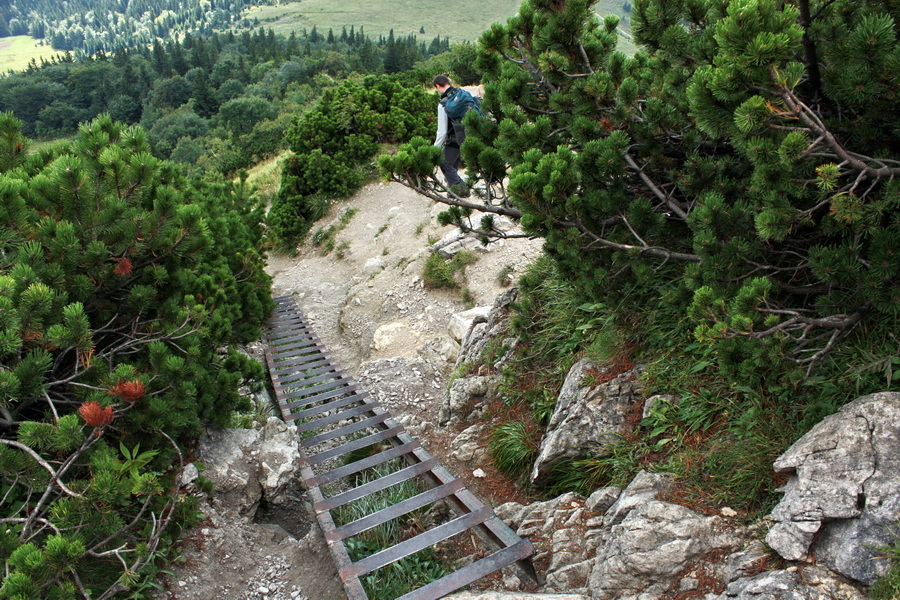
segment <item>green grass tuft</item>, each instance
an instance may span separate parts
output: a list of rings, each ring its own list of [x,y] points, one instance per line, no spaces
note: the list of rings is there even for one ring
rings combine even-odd
[[[494,464],[500,471],[509,476],[514,477],[524,476],[528,474],[539,450],[535,437],[523,421],[513,421],[499,425],[492,434],[490,442],[490,454]]]

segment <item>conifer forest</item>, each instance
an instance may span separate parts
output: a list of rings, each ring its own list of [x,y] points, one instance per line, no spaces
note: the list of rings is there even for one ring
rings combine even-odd
[[[200,431],[248,408],[237,388],[266,384],[264,369],[235,348],[257,338],[273,307],[265,263],[268,252],[292,253],[332,203],[379,179],[400,183],[443,205],[440,221],[475,233],[486,245],[505,237],[495,219],[507,216],[544,242],[544,255],[522,279],[512,315],[519,359],[503,371],[504,400],[528,415],[513,440],[496,434],[491,442],[532,454],[553,409],[546,399],[578,357],[643,362],[648,387],[682,400],[657,405],[638,436],[623,441],[609,454],[568,459],[539,493],[548,495],[621,484],[640,469],[676,471],[694,495],[763,515],[776,497],[771,461],[815,424],[860,394],[898,389],[900,364],[900,5],[894,0],[639,0],[626,3],[636,54],[619,51],[619,16],[598,15],[589,0],[524,0],[517,15],[459,43],[437,36],[368,36],[363,28],[303,29],[286,37],[240,16],[251,0],[8,0],[0,5],[0,38],[28,35],[59,53],[0,77],[0,541],[0,600],[149,598],[181,532],[197,522],[196,498],[179,493],[178,473]],[[481,114],[468,113],[462,154],[473,195],[463,199],[437,176],[442,151],[433,145],[437,100],[431,79],[446,72],[459,84],[485,84]],[[278,191],[264,196],[247,183],[246,168],[283,153]],[[518,482],[528,461],[510,461],[498,467]],[[900,566],[895,566],[887,594],[900,593]]]

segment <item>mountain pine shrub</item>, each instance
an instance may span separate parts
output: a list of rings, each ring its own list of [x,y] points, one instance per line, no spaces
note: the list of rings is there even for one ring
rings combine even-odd
[[[0,115],[0,139],[15,141],[0,146],[0,391],[0,560],[5,566],[0,583],[0,598],[107,598],[133,587],[164,552],[171,524],[193,519],[192,502],[179,495],[177,480],[184,458],[183,449],[206,423],[224,424],[232,410],[244,404],[236,389],[241,381],[262,379],[262,367],[228,348],[229,344],[254,339],[272,308],[268,277],[261,268],[262,211],[244,182],[220,184],[187,181],[173,164],[152,158],[143,129],[123,126],[105,115],[82,127],[74,143],[27,155],[20,150],[19,122],[8,113]]]
[[[860,330],[875,337],[896,326],[900,303],[900,219],[900,149],[897,145],[900,46],[897,42],[898,14],[886,5],[846,1],[779,3],[774,0],[733,0],[726,3],[643,0],[633,3],[631,28],[641,49],[632,59],[616,51],[616,17],[597,18],[588,2],[527,0],[516,17],[483,33],[477,65],[485,75],[484,119],[470,119],[462,152],[470,182],[483,181],[480,202],[451,200],[433,171],[441,157],[422,139],[380,159],[384,173],[440,202],[518,218],[527,232],[545,237],[546,248],[585,301],[604,303],[624,326],[659,308],[693,328],[694,338],[713,349],[717,369],[728,380],[759,386],[795,386],[825,369],[826,359],[865,322],[880,325]],[[467,226],[487,238],[501,236],[486,227]],[[879,346],[884,337],[862,342]]]
[[[272,206],[268,220],[271,235],[276,246],[286,249],[296,244],[309,230],[314,222],[324,216],[329,198],[349,196],[357,190],[369,176],[367,164],[379,149],[379,144],[404,142],[413,137],[433,134],[436,110],[431,97],[420,85],[405,86],[394,76],[373,76],[356,79],[349,79],[326,91],[318,105],[298,118],[285,136],[293,155],[284,162],[281,186]]]

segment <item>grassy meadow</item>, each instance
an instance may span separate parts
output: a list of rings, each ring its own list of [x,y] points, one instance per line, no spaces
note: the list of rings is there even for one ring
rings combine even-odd
[[[252,20],[257,17],[266,28],[270,27],[277,33],[289,35],[291,31],[309,30],[314,26],[324,35],[330,27],[338,34],[344,26],[364,27],[366,33],[372,36],[387,35],[392,28],[396,37],[411,34],[424,35],[426,40],[435,36],[448,37],[453,41],[474,40],[493,22],[503,21],[517,13],[521,0],[455,0],[451,2],[432,0],[305,0],[301,2],[283,2],[277,6],[260,6],[246,10],[244,16]],[[419,34],[424,26],[425,34]]]
[[[303,0],[283,2],[276,6],[257,6],[244,11],[243,16],[251,20],[258,19],[263,26],[287,37],[292,31],[311,30],[314,25],[320,33],[326,34],[330,27],[338,35],[343,27],[364,27],[366,33],[372,36],[387,35],[392,28],[396,37],[417,34],[424,42],[436,36],[449,37],[451,42],[476,41],[482,32],[495,22],[504,22],[518,12],[522,0],[455,0],[451,2],[434,0]],[[614,14],[624,17],[623,0],[599,0],[594,7],[599,15]],[[630,27],[626,18],[619,27],[623,34],[619,48],[629,54],[635,52],[630,40]],[[424,27],[424,34],[419,33]]]
[[[0,74],[9,71],[21,71],[26,69],[31,60],[35,59],[39,64],[41,57],[48,59],[60,53],[49,46],[38,46],[36,40],[28,36],[16,36],[0,38]]]

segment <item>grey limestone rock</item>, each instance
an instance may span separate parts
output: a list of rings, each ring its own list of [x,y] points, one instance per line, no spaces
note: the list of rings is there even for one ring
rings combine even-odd
[[[453,449],[450,456],[460,461],[468,463],[471,462],[478,463],[487,455],[487,448],[479,441],[484,432],[484,426],[480,424],[476,424],[467,428],[455,437],[451,445]]]
[[[505,339],[508,335],[507,321],[509,304],[518,297],[518,288],[511,288],[498,296],[484,320],[478,320],[462,340],[462,346],[457,361],[457,366],[463,363],[479,363],[483,361],[484,350],[488,343],[495,339],[499,338],[503,340],[503,345],[507,346],[507,354],[515,345],[515,339]],[[501,363],[504,357],[500,357]]]
[[[254,515],[262,497],[272,504],[280,504],[285,498],[285,494],[296,484],[299,474],[300,458],[296,433],[280,419],[272,417],[268,419],[263,429],[211,429],[200,440],[198,453],[206,469],[203,474],[212,480],[225,510],[248,516]]]
[[[589,510],[596,513],[603,513],[609,509],[618,499],[622,491],[620,488],[612,487],[605,487],[594,491],[588,498],[584,506]]]
[[[262,496],[262,489],[258,476],[258,463],[255,457],[262,434],[260,430],[250,429],[211,429],[200,439],[198,452],[205,467],[204,476],[212,480],[226,507],[246,516],[254,514]]]
[[[476,376],[456,379],[452,384],[441,409],[439,419],[441,423],[462,421],[464,409],[473,407],[486,399],[492,399],[498,392],[499,378],[495,376]]]
[[[633,508],[620,523],[611,527],[605,545],[598,550],[595,565],[590,578],[590,588],[593,600],[609,600],[628,597],[659,598],[666,591],[678,586],[685,578],[684,572],[705,553],[717,548],[728,549],[735,547],[740,541],[735,537],[718,533],[718,517],[704,517],[682,506],[650,499]]]
[[[586,360],[581,360],[570,369],[557,400],[556,406],[531,474],[531,481],[536,482],[542,479],[553,464],[564,458],[600,452],[605,445],[615,440],[627,429],[626,415],[642,395],[637,379],[639,368],[620,374],[610,380],[595,386],[588,386],[586,382],[591,371],[597,370],[596,366]]]
[[[604,514],[603,522],[604,526],[608,527],[621,523],[631,510],[643,503],[655,499],[658,494],[671,488],[674,483],[674,475],[666,473],[651,473],[644,471],[640,471]]]
[[[767,544],[788,560],[801,560],[814,552],[817,562],[843,575],[867,584],[872,583],[889,568],[887,560],[878,558],[877,547],[892,543],[900,513],[900,393],[878,393],[859,398],[819,423],[776,460],[774,467],[777,472],[793,474],[784,490],[785,496],[770,515],[777,522],[766,537]]]
[[[452,315],[448,327],[448,331],[452,339],[458,342],[462,342],[474,324],[485,322],[492,307],[486,306],[481,307],[477,307]]]
[[[297,480],[301,462],[298,446],[298,439],[295,429],[289,426],[283,421],[272,416],[267,421],[263,430],[262,441],[259,448],[260,481],[264,495],[268,501],[274,504],[279,504],[284,500],[285,492]]]
[[[856,586],[843,580],[826,569],[818,567],[807,567],[801,568],[793,567],[786,570],[770,571],[751,577],[738,579],[729,585],[725,592],[718,596],[715,600],[864,600],[867,596]]]

